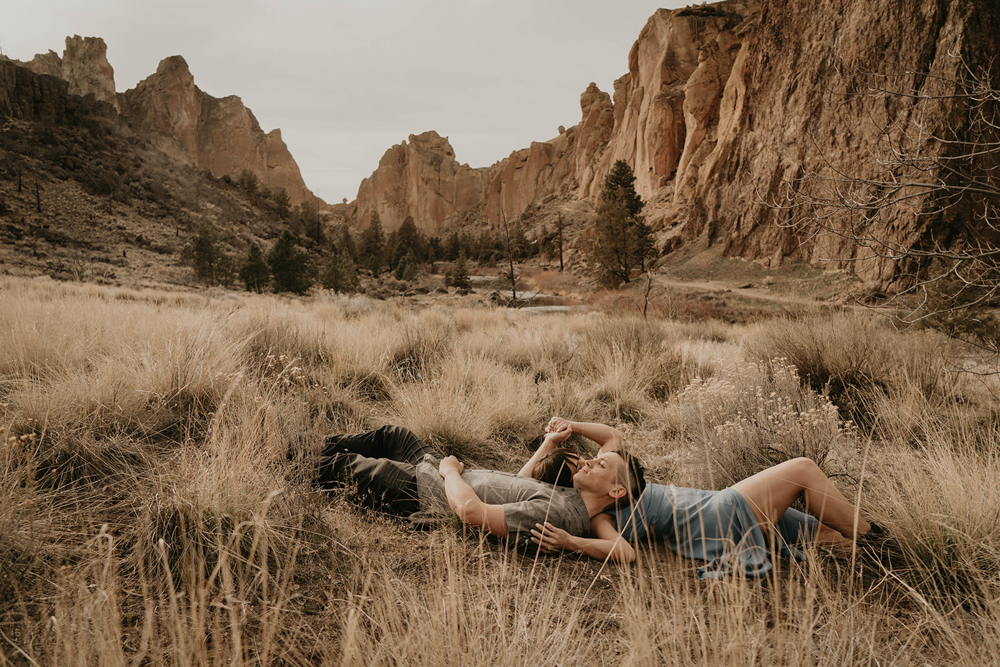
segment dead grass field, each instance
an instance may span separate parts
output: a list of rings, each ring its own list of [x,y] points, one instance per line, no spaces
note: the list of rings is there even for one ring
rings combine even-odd
[[[731,324],[596,312],[538,316],[484,307],[430,306],[323,295],[303,300],[219,292],[176,293],[4,278],[0,293],[0,664],[59,665],[354,665],[587,664],[978,665],[995,663],[1000,652],[1000,441],[995,378],[954,372],[969,354],[933,333],[903,334],[864,314],[821,314]],[[312,487],[319,435],[400,423],[470,464],[516,471],[552,414],[616,424],[657,482],[718,487],[792,455],[810,455],[897,541],[882,563],[859,553],[847,558],[817,552],[804,564],[781,563],[766,580],[698,581],[695,564],[655,546],[641,549],[637,565],[619,568],[575,556],[524,558],[456,524],[419,534]],[[308,434],[291,464],[270,463],[256,409],[275,404],[287,435]]]

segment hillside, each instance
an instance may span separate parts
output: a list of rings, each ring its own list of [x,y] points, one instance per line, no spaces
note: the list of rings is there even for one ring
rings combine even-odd
[[[265,199],[254,206],[240,189],[156,148],[150,138],[125,124],[110,103],[70,94],[68,81],[48,75],[39,75],[11,61],[0,61],[0,249],[3,272],[15,275],[48,275],[60,279],[88,280],[136,285],[193,284],[191,270],[178,264],[180,251],[202,222],[211,222],[219,229],[226,252],[244,255],[251,241],[275,237],[287,224]]]

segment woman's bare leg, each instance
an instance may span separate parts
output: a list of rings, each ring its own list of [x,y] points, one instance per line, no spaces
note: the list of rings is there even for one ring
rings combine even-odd
[[[871,527],[856,511],[853,505],[847,500],[813,461],[806,458],[796,458],[769,468],[739,482],[733,486],[748,502],[762,526],[774,525],[798,497],[804,496],[808,512],[817,518],[822,523],[850,539],[865,534]]]

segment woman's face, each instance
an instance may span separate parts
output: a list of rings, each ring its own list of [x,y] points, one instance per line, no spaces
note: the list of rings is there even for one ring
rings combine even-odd
[[[570,469],[571,475],[575,475],[579,469],[581,460],[580,456],[576,454],[567,454],[565,458],[565,466]]]

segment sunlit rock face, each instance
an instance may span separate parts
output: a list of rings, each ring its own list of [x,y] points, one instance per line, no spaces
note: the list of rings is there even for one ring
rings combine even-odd
[[[995,59],[1000,8],[993,0],[873,0],[863,3],[846,0],[743,0],[656,11],[643,27],[628,56],[628,72],[615,82],[612,96],[592,84],[581,95],[581,121],[548,140],[533,142],[487,168],[475,170],[459,164],[445,141],[432,132],[435,141],[412,139],[388,150],[374,174],[361,185],[355,208],[361,227],[375,209],[390,230],[409,214],[430,233],[466,219],[494,226],[530,211],[586,209],[599,203],[603,181],[616,160],[623,159],[634,169],[637,191],[648,202],[644,212],[663,249],[694,241],[720,245],[725,253],[776,265],[790,255],[821,266],[851,270],[870,283],[891,287],[899,273],[889,260],[859,261],[865,254],[848,235],[816,235],[810,206],[781,207],[788,197],[807,197],[803,176],[872,175],[869,152],[889,126],[902,138],[921,122],[923,132],[937,132],[963,142],[971,111],[961,101],[944,95],[928,104],[901,96],[879,106],[857,86],[863,75],[899,73],[892,85],[902,91],[931,93],[935,81],[959,78],[965,65],[975,72],[985,67],[1000,81],[1000,61]],[[957,205],[930,217],[922,204],[891,212],[870,231],[886,241],[906,246],[945,239],[956,230],[955,221],[969,213]]]
[[[284,187],[294,205],[305,201],[320,202],[306,186],[296,163],[277,129],[265,134],[250,109],[236,95],[217,99],[198,88],[185,60],[180,56],[172,56],[161,61],[155,73],[119,96],[122,115],[133,128],[148,135],[160,149],[176,158],[186,161],[219,177],[227,175],[237,178],[244,168],[256,174],[261,186],[276,190]]]
[[[107,47],[103,39],[96,37],[82,37],[75,35],[66,38],[64,52],[62,57],[51,51],[45,54],[37,54],[26,66],[37,74],[46,74],[58,77],[68,82],[70,94],[82,96],[93,94],[96,100],[109,103],[117,110],[119,109],[114,80],[114,71],[107,58]]]
[[[462,221],[484,202],[484,175],[486,170],[472,168],[456,161],[454,152],[448,140],[431,130],[418,135],[410,135],[408,139],[386,151],[373,175],[361,182],[356,203],[356,218],[362,227],[367,226],[373,212],[377,212],[385,230],[390,231],[398,227],[407,216],[412,216],[420,229],[430,235],[439,235],[446,227]]]

